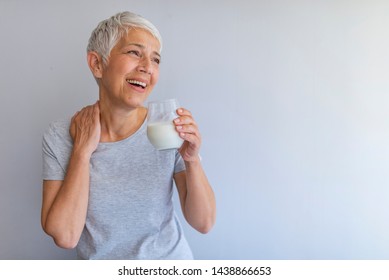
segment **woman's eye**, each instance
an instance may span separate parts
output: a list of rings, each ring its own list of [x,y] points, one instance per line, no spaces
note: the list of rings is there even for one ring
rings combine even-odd
[[[138,56],[140,56],[140,53],[138,51],[134,50],[131,50],[126,53],[131,54]]]
[[[151,60],[153,61],[153,62],[157,64],[160,64],[160,59],[159,58],[155,58]]]

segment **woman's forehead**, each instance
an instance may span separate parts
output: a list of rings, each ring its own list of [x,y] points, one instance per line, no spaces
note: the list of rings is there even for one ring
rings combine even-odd
[[[132,28],[127,31],[129,32],[124,33],[122,37],[118,42],[115,47],[122,48],[128,45],[134,45],[150,49],[152,51],[160,52],[160,43],[158,39],[153,36],[150,32],[144,29],[136,28]]]

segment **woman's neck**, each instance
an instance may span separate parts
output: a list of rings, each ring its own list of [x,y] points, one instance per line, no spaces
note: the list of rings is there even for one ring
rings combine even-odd
[[[141,126],[143,124],[147,114],[147,109],[143,107],[139,107],[129,110],[124,110],[116,109],[103,103],[100,103],[100,108],[101,116],[100,114],[101,130],[101,142],[114,142],[122,140],[130,136],[136,132]]]

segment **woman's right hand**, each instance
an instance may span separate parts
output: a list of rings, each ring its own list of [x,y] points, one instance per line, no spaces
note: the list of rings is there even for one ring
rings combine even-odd
[[[73,152],[77,151],[86,155],[90,157],[96,149],[100,141],[101,131],[99,102],[98,104],[98,100],[96,103],[83,108],[82,110],[77,112],[72,118],[70,128],[70,134],[73,140]]]

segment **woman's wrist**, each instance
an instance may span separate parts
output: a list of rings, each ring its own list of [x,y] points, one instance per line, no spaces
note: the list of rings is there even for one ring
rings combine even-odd
[[[71,158],[80,162],[87,162],[89,163],[92,153],[91,153],[84,149],[74,147],[71,156]]]
[[[195,156],[197,157],[193,157],[193,159],[188,160],[184,160],[184,162],[187,168],[191,166],[201,165],[201,156],[199,155]]]

